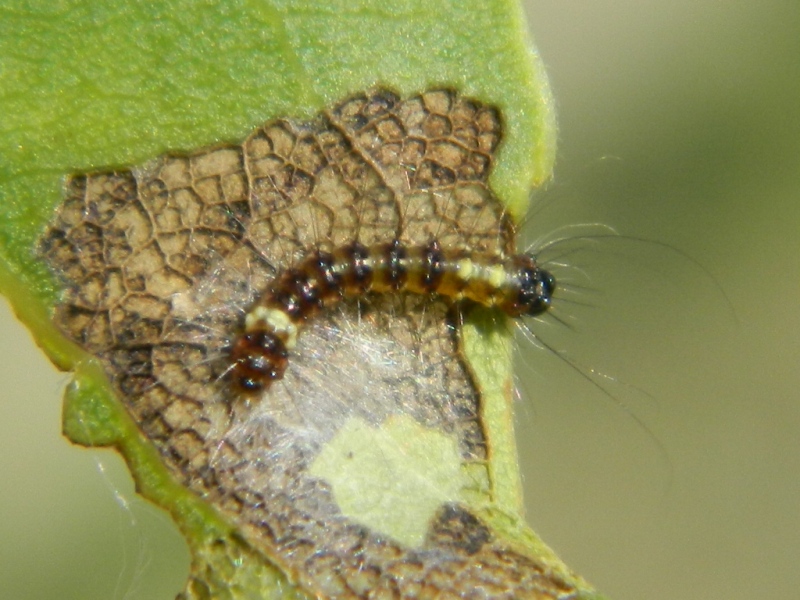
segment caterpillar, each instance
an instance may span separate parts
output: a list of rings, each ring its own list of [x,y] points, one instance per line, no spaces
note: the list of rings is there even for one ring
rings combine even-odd
[[[511,317],[540,315],[549,308],[556,283],[554,275],[539,267],[533,254],[520,254],[509,256],[470,253],[461,249],[447,249],[435,240],[424,246],[407,246],[397,238],[389,242],[368,247],[354,241],[331,252],[315,251],[298,265],[282,272],[246,315],[244,331],[231,349],[232,375],[235,384],[245,392],[261,391],[282,377],[288,364],[288,351],[294,348],[301,325],[323,309],[341,299],[358,297],[367,293],[409,293],[438,296],[456,302],[464,300],[500,310]]]

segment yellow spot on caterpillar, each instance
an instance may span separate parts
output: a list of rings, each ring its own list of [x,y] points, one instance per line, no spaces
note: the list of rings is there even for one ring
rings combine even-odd
[[[498,290],[502,288],[507,280],[507,274],[502,265],[495,265],[490,267],[486,278],[487,280],[493,288]]]
[[[475,272],[473,261],[467,258],[458,261],[457,268],[457,272],[458,276],[462,281],[467,282],[472,278]]]
[[[286,313],[287,312],[274,308],[261,306],[257,306],[246,315],[245,322],[245,330],[249,332],[258,329],[261,324],[265,324],[269,330],[282,338],[285,337],[285,345],[287,349],[291,349],[296,346],[298,331],[297,327]]]

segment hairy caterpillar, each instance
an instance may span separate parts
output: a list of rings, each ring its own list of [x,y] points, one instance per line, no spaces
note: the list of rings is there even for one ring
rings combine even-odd
[[[236,342],[231,351],[233,381],[244,391],[256,391],[267,387],[271,381],[281,378],[287,366],[289,350],[295,347],[297,335],[302,323],[336,301],[369,293],[410,293],[439,296],[458,302],[465,299],[481,305],[497,308],[512,317],[541,314],[549,307],[555,286],[555,278],[548,272],[540,268],[532,255],[521,254],[508,257],[469,253],[463,250],[444,249],[436,240],[425,246],[406,247],[399,239],[369,247],[354,242],[331,252],[314,252],[304,261],[280,274],[246,317],[244,333]]]

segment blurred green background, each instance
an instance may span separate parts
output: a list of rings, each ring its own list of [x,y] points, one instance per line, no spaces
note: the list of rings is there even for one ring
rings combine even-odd
[[[560,307],[577,319],[574,332],[544,325],[536,332],[575,359],[624,383],[602,380],[614,398],[606,397],[544,352],[526,353],[518,433],[525,476],[528,519],[565,561],[615,600],[795,598],[800,587],[800,312],[800,4],[794,0],[736,1],[697,0],[564,2],[557,0],[531,0],[528,4],[536,41],[546,64],[558,105],[560,136],[554,183],[538,197],[530,228],[536,238],[556,227],[581,222],[605,222],[627,235],[662,242],[690,255],[709,269],[711,277],[674,252],[651,244],[620,241],[596,245],[569,258],[590,275],[591,281],[566,273],[592,289],[580,298],[593,307]],[[729,297],[736,318],[715,284]]]
[[[665,244],[620,240],[592,244],[575,240],[550,252],[568,247],[570,268],[556,269],[558,276],[586,287],[574,303],[561,302],[556,314],[575,323],[571,330],[549,321],[535,327],[537,334],[585,370],[593,369],[610,394],[603,394],[561,361],[521,340],[518,422],[529,522],[574,568],[615,600],[737,599],[794,596],[800,588],[800,474],[799,327],[800,244],[800,4],[794,0],[753,2],[605,0],[576,2],[528,1],[534,35],[551,77],[560,119],[559,155],[554,183],[536,195],[527,239],[552,238],[560,228],[580,223],[603,223],[628,236]],[[110,451],[85,451],[60,438],[60,392],[67,378],[53,369],[4,305],[0,332],[0,381],[4,382],[0,407],[0,597],[8,599],[171,599],[185,580],[188,556],[168,517],[136,496],[121,460]],[[706,266],[706,273],[679,253],[684,252]]]

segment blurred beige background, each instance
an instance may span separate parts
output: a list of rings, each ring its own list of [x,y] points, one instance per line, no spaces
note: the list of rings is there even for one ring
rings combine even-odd
[[[561,303],[556,314],[575,323],[572,330],[545,322],[536,333],[585,369],[593,369],[610,394],[605,395],[556,358],[525,343],[520,361],[519,435],[530,523],[564,559],[614,600],[794,598],[800,588],[800,416],[798,359],[800,254],[800,4],[793,0],[752,2],[607,0],[591,2],[529,1],[532,28],[555,90],[560,121],[560,145],[555,182],[537,197],[527,236],[534,239],[575,223],[604,223],[629,236],[657,242],[616,241],[592,244],[573,241],[562,277],[589,288],[577,298],[586,305]],[[66,378],[52,368],[3,305],[0,337],[0,446],[0,597],[8,599],[168,599],[180,589],[189,560],[167,516],[136,497],[120,459],[114,453],[73,448],[60,435],[60,390]],[[701,262],[707,273],[680,255],[681,251]]]

